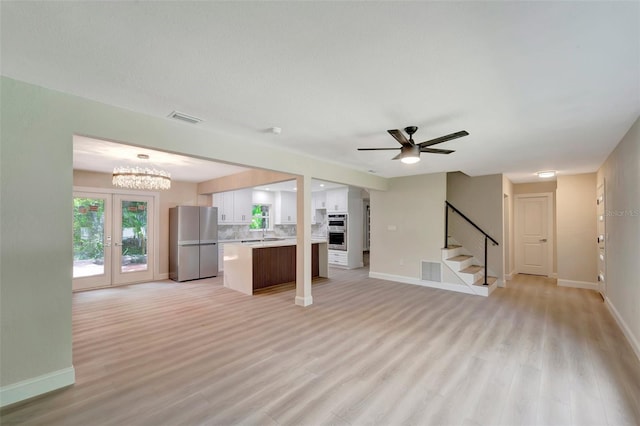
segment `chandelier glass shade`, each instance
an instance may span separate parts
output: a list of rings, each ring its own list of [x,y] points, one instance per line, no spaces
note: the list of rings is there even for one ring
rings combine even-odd
[[[165,171],[150,167],[128,166],[114,167],[112,178],[112,182],[114,186],[127,189],[156,190],[165,190],[171,188],[171,177],[170,173]],[[147,160],[148,156],[144,154],[139,154],[138,158]]]

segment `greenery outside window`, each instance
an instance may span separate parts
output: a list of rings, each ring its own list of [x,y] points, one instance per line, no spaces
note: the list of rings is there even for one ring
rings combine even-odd
[[[270,214],[271,210],[270,205],[260,204],[254,204],[252,208],[252,220],[250,226],[250,230],[271,230],[271,216]]]

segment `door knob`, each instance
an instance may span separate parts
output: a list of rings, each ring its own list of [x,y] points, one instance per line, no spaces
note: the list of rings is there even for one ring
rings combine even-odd
[[[538,240],[541,242],[547,242],[547,239],[545,238],[543,239]]]

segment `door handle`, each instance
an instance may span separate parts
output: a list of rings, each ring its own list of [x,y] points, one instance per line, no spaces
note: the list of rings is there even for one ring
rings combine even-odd
[[[122,246],[122,244],[117,242],[115,242],[114,245],[117,246]]]
[[[545,238],[543,239],[538,240],[541,242],[547,242],[547,239]]]

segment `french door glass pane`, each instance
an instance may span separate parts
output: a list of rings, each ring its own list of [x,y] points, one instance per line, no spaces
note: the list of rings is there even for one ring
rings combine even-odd
[[[148,269],[147,254],[147,216],[148,206],[146,201],[122,201],[121,205],[122,219],[122,224],[121,247],[122,251],[121,260],[121,272],[129,272],[144,271]]]
[[[104,238],[105,200],[101,199],[74,197],[73,216],[73,244],[74,250],[73,277],[76,278],[100,275],[104,274]]]

